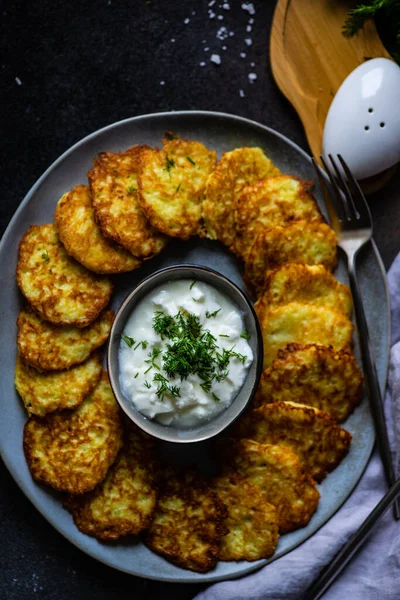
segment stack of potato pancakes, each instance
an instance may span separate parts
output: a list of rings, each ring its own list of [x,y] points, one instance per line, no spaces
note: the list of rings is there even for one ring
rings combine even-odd
[[[16,280],[27,303],[18,316],[18,352],[15,383],[29,416],[23,434],[24,451],[33,479],[64,493],[63,501],[80,531],[104,541],[140,534],[146,546],[172,563],[202,573],[213,569],[218,561],[252,561],[272,556],[280,535],[306,526],[317,508],[320,495],[316,486],[339,464],[350,448],[351,434],[339,426],[362,398],[362,376],[352,353],[351,297],[348,289],[330,274],[337,264],[336,236],[324,220],[310,192],[311,184],[281,173],[259,148],[237,148],[218,157],[198,141],[187,141],[170,135],[160,150],[139,144],[121,153],[100,153],[88,175],[88,185],[79,185],[64,194],[56,206],[54,224],[32,225],[20,241]],[[113,290],[110,275],[131,271],[161,252],[174,237],[186,240],[195,235],[221,242],[244,262],[244,279],[257,300],[255,306],[264,338],[264,370],[258,392],[245,413],[225,435],[215,440],[217,472],[209,478],[194,469],[159,463],[156,442],[123,418],[102,365],[101,347],[108,338],[114,315],[107,307]]]

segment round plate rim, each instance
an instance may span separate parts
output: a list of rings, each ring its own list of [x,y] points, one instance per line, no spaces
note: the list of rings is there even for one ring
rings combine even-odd
[[[12,233],[14,223],[42,183],[60,163],[81,146],[100,135],[108,131],[132,122],[171,117],[197,117],[201,116],[212,117],[229,121],[238,122],[260,129],[278,138],[284,143],[290,146],[303,156],[311,164],[311,158],[309,154],[294,142],[274,129],[256,121],[240,116],[218,111],[192,110],[181,110],[179,111],[163,111],[130,117],[107,125],[87,135],[71,146],[52,163],[36,181],[25,196],[8,224],[0,242],[0,255],[8,238]],[[257,561],[248,565],[236,573],[220,575],[205,574],[193,580],[176,577],[160,577],[135,573],[131,570],[113,564],[85,547],[83,543],[74,539],[58,525],[57,520],[51,516],[37,503],[25,482],[9,463],[0,438],[0,454],[6,467],[21,490],[28,498],[39,512],[60,534],[86,554],[108,566],[131,575],[142,577],[147,579],[165,582],[190,584],[199,583],[211,583],[241,577],[261,568],[275,559]],[[295,546],[284,551],[279,558],[298,547],[317,532],[337,511],[353,492],[358,482],[361,478],[369,462],[375,440],[372,436],[367,453],[369,457],[348,495],[337,502],[335,510],[327,520],[323,523],[308,537]],[[372,239],[372,247],[378,267],[381,273],[384,286],[386,306],[390,308],[389,293],[386,277],[386,273],[382,259],[374,241]],[[387,329],[387,340],[386,356],[389,357],[391,324],[390,321],[390,310],[388,310]],[[381,382],[381,387],[383,392],[386,384],[388,369],[388,360],[386,360],[384,378]],[[193,572],[194,576],[199,575]]]

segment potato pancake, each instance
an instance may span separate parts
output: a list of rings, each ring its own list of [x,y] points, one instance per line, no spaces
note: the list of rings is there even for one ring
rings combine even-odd
[[[160,494],[151,525],[145,537],[145,544],[153,551],[162,556],[167,560],[183,568],[202,573],[208,572],[215,567],[218,560],[221,540],[226,531],[224,520],[227,515],[226,509],[216,494],[207,484],[200,474],[191,470],[184,470],[178,473],[171,469]]]
[[[235,253],[245,260],[255,239],[263,230],[278,226],[286,227],[295,221],[302,220],[308,222],[324,222],[322,215],[310,191],[313,184],[289,175],[276,176],[259,181],[252,185],[245,187],[238,200],[235,213],[236,235],[234,246]]]
[[[104,236],[112,240],[126,249],[134,256],[141,259],[151,258],[159,253],[166,245],[168,240],[165,236],[153,228],[140,207],[138,185],[138,175],[140,167],[140,156],[143,149],[148,147],[136,145],[121,153],[104,152],[99,154],[94,163],[94,167],[87,175],[92,196],[92,203],[96,220]]]
[[[57,205],[55,213],[55,223],[59,237],[64,246],[67,253],[88,269],[99,274],[114,274],[133,270],[141,266],[141,261],[135,257],[128,251],[106,239],[102,234],[95,220],[94,213],[91,202],[91,196],[88,186],[79,185],[62,196]]]
[[[155,508],[157,495],[155,483],[156,471],[156,465],[153,459],[153,441],[133,425],[126,436],[123,448],[108,472],[106,478],[94,490],[83,495],[69,497],[64,505],[72,513],[74,521],[79,530],[102,541],[112,541],[128,535],[136,535],[149,526],[152,514]]]
[[[308,223],[304,221],[298,221],[287,227],[274,227],[260,233],[255,240],[248,254],[246,261],[244,278],[258,296],[261,293],[267,271],[273,270],[286,263],[302,263],[310,265],[322,264],[331,271],[336,267],[337,261],[336,235],[330,227],[323,223]]]
[[[350,320],[338,312],[324,307],[292,302],[292,303],[262,312],[259,317],[264,343],[264,368],[268,368],[276,357],[279,350],[284,348],[291,343],[318,344],[326,346],[331,346],[336,350],[349,349],[352,345],[353,326]]]
[[[81,494],[91,490],[104,479],[109,468],[114,461],[122,445],[122,425],[121,412],[110,386],[107,373],[103,372],[100,381],[94,390],[79,406],[76,410],[50,414],[43,418],[31,416],[24,427],[23,446],[26,459],[33,478],[37,481],[50,486],[57,490],[75,494]]]
[[[23,401],[29,415],[33,414],[42,417],[51,412],[67,409],[74,409],[82,402],[87,395],[91,393],[96,386],[101,376],[102,370],[102,355],[96,352],[85,362],[68,370],[48,372],[39,371],[32,367],[18,354],[15,375],[15,386]]]
[[[256,304],[258,314],[271,308],[288,304],[292,302],[297,302],[332,308],[349,318],[352,308],[352,298],[349,288],[337,281],[331,273],[322,265],[309,265],[289,263],[275,270],[267,272],[263,291]]]
[[[275,506],[277,514],[280,533],[287,533],[296,529],[306,526],[317,508],[320,495],[313,479],[304,470],[297,455],[290,448],[279,445],[260,444],[254,441],[245,439],[228,439],[224,441],[226,462],[223,469],[225,475],[237,472],[244,477],[249,484],[258,487],[268,502]]]
[[[111,281],[108,277],[96,275],[85,268],[68,255],[58,236],[55,226],[51,224],[37,226],[31,226],[21,239],[17,267],[17,280],[20,290],[37,313],[45,319],[55,324],[75,325],[80,328],[86,326],[94,321],[109,302],[112,291]]]
[[[266,500],[258,487],[249,484],[243,477],[236,475],[229,476],[221,476],[214,479],[211,486],[228,509],[228,516],[225,522],[229,532],[222,538],[219,559],[225,561],[237,561],[242,560],[253,561],[273,556],[279,537],[278,521],[275,507]]]
[[[242,418],[238,420],[235,432],[236,436],[247,438],[263,444],[281,444],[290,448],[298,455],[305,470],[314,479],[319,482],[329,473],[336,468],[341,461],[348,453],[352,438],[351,434],[337,425],[336,421],[326,413],[307,406],[290,402],[276,402],[278,403],[267,404],[249,412]]]
[[[206,197],[203,207],[206,238],[217,239],[230,248],[234,243],[236,234],[235,219],[235,212],[239,198],[245,187],[265,178],[281,174],[280,172],[266,156],[261,148],[249,148],[243,147],[223,154],[214,171],[208,180],[206,190]]]
[[[56,371],[66,369],[83,362],[90,356],[92,352],[105,343],[110,332],[114,317],[114,312],[110,310],[103,311],[97,320],[85,328],[80,328],[73,326],[56,326],[41,318],[30,307],[20,310],[17,321],[18,332],[17,337],[18,350],[25,361],[32,366],[40,370]]]
[[[140,158],[141,168],[139,179],[140,206],[153,227],[167,235],[185,240],[200,232],[202,220],[202,206],[206,182],[216,163],[216,153],[208,149],[200,142],[177,139],[169,141],[164,140],[162,150],[148,148],[143,150]]]
[[[336,420],[340,422],[345,420],[362,399],[363,378],[353,354],[345,351],[337,351],[332,348],[313,344],[308,345],[290,344],[283,350],[279,350],[277,357],[269,368],[263,372],[258,390],[254,399],[254,405],[259,406],[283,400],[289,400],[311,406],[324,411]]]

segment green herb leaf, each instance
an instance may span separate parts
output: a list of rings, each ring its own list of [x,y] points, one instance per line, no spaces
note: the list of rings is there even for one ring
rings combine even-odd
[[[196,165],[195,161],[189,156],[186,156],[186,158],[192,165]]]
[[[219,334],[219,337],[229,338],[230,336],[226,334]]]
[[[127,346],[131,348],[135,343],[135,340],[132,338],[128,336],[124,336],[123,334],[122,338],[123,340],[127,345]]]
[[[213,392],[212,391],[212,396],[213,398],[216,402],[220,402],[220,398]]]
[[[240,337],[244,339],[249,340],[251,336],[250,336],[249,332],[245,329],[244,330],[240,336]]]
[[[127,188],[128,195],[129,194],[133,194],[133,192],[135,192],[137,188],[132,185]]]
[[[171,172],[170,172],[172,167],[175,167],[175,161],[174,159],[167,156],[166,155],[164,170],[166,170],[171,178]]]
[[[136,379],[138,377],[139,373],[138,371],[134,377]]]
[[[221,308],[211,313],[210,311],[206,311],[206,318],[215,318],[217,315],[221,310]]]
[[[180,182],[176,189],[176,193],[177,192],[180,190],[181,184]]]
[[[151,384],[147,381],[145,381],[144,384],[147,389],[150,389],[151,388]]]
[[[48,262],[50,260],[49,255],[47,250],[45,250],[41,255],[41,256],[44,261],[44,262]]]
[[[193,287],[197,282],[196,280],[195,280],[191,283],[190,287],[190,291]]]

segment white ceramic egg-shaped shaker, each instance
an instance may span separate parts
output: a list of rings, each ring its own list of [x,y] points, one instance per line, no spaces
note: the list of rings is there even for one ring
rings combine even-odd
[[[400,162],[400,67],[391,60],[384,58],[376,58],[365,62],[348,75],[334,97],[326,118],[323,140],[323,152],[324,156],[341,154],[357,179],[363,179],[377,174]]]

